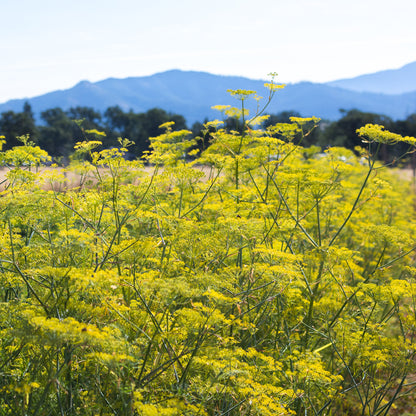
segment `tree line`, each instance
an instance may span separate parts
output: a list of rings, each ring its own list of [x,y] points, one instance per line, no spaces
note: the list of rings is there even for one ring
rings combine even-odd
[[[86,139],[83,130],[95,130],[104,132],[105,136],[100,137],[104,147],[110,147],[115,145],[118,137],[127,138],[136,143],[129,149],[131,157],[140,157],[149,147],[149,137],[155,137],[161,134],[160,125],[169,121],[174,121],[174,130],[190,129],[193,135],[203,137],[200,147],[209,146],[209,135],[202,135],[203,121],[197,122],[188,127],[185,118],[181,115],[167,112],[159,108],[154,108],[142,113],[138,113],[131,111],[124,111],[118,106],[110,107],[103,113],[88,107],[75,107],[65,111],[58,107],[43,111],[40,115],[40,122],[36,122],[31,106],[26,102],[21,112],[8,111],[0,114],[0,135],[6,136],[6,143],[2,149],[6,150],[21,144],[17,138],[28,133],[31,140],[45,150],[56,159],[67,160],[73,152],[75,143]],[[333,122],[322,120],[319,127],[306,137],[302,144],[306,147],[314,145],[324,149],[333,146],[340,146],[354,150],[358,146],[362,145],[361,139],[355,134],[357,129],[369,123],[383,125],[386,129],[405,136],[416,136],[416,114],[412,114],[403,120],[395,120],[383,115],[354,109],[347,111],[342,109],[340,119]],[[380,158],[387,162],[392,162],[407,151],[402,144],[381,148]],[[268,120],[264,122],[263,127],[267,127],[274,124],[290,122],[291,115],[299,118],[300,114],[294,111],[286,111],[276,114],[271,114]],[[238,120],[231,118],[225,120],[225,127],[239,131],[241,126]]]

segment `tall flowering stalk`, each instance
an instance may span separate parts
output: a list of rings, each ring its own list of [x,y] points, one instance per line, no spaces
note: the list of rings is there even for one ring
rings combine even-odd
[[[82,179],[78,187],[66,189],[54,168],[38,173],[33,168],[49,157],[27,139],[22,146],[0,153],[1,161],[9,170],[0,199],[0,409],[4,415],[296,415],[385,415],[412,402],[412,375],[415,371],[415,226],[411,186],[375,160],[380,143],[406,142],[411,152],[416,140],[385,131],[381,126],[366,125],[357,132],[365,140],[359,156],[344,148],[317,149],[300,147],[305,137],[318,126],[318,118],[296,118],[262,129],[265,107],[280,86],[270,82],[264,106],[253,91],[236,90],[230,93],[240,101],[240,108],[218,107],[225,114],[240,117],[242,131],[228,131],[219,119],[205,124],[212,139],[209,147],[196,158],[195,141],[186,130],[177,132],[171,122],[162,126],[162,135],[150,139],[152,151],[144,156],[149,166],[124,158],[131,141],[120,138],[118,147],[100,150],[100,132],[86,131],[86,140],[78,143],[70,171],[76,170]],[[255,98],[258,110],[250,117],[246,103]]]

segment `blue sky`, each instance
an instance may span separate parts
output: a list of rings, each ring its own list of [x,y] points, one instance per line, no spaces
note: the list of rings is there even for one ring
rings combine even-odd
[[[33,97],[53,90],[69,88],[82,80],[98,81],[110,77],[119,78],[148,75],[170,69],[197,70],[226,75],[239,75],[257,79],[266,79],[269,72],[278,72],[280,82],[296,82],[302,80],[321,82],[399,67],[416,60],[416,0],[258,0],[147,0],[0,0],[0,103],[13,98]]]

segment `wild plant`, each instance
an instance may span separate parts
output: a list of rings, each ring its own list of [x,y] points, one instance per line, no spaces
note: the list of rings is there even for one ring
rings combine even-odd
[[[80,187],[66,190],[53,185],[58,179],[52,170],[23,179],[30,166],[9,162],[14,154],[31,154],[31,167],[48,157],[31,142],[0,155],[12,170],[0,199],[0,313],[1,317],[0,370],[0,413],[6,415],[304,415],[388,415],[413,391],[415,344],[415,226],[411,185],[399,179],[395,172],[376,161],[380,143],[403,141],[413,147],[416,139],[396,135],[370,124],[357,131],[365,142],[357,155],[343,148],[302,148],[302,141],[318,125],[318,118],[298,118],[263,129],[258,127],[265,116],[258,97],[251,91],[231,91],[240,107],[216,107],[226,116],[237,116],[242,129],[229,132],[218,119],[204,126],[212,137],[210,146],[196,157],[195,142],[186,130],[174,131],[172,123],[162,124],[163,134],[150,140],[152,149],[144,158],[152,167],[124,158],[131,141],[120,138],[118,148],[100,150],[99,132],[85,132],[93,138],[77,144],[72,168],[81,173]],[[250,116],[245,102],[253,98],[259,102],[256,113]],[[266,102],[282,87],[271,81]],[[41,185],[50,181],[50,191]]]

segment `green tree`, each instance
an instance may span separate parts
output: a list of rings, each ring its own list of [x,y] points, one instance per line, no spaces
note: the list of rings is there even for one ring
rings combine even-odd
[[[206,117],[203,122],[204,123],[198,122],[194,122],[191,128],[192,134],[194,138],[198,138],[197,147],[201,152],[202,151],[208,148],[213,137],[212,135],[215,131],[215,127],[207,127],[209,121]]]
[[[388,129],[390,129],[392,124],[392,119],[386,116],[368,112],[364,112],[354,109],[349,111],[341,110],[340,111],[343,116],[337,121],[332,123],[324,129],[319,144],[324,147],[333,146],[341,146],[349,149],[353,149],[357,146],[362,146],[362,140],[356,135],[356,130],[367,124],[379,124],[384,126]],[[387,158],[386,149],[384,146],[381,150],[381,158]]]
[[[78,107],[73,107],[66,111],[66,115],[73,120],[83,120],[83,127],[86,129],[103,129],[102,122],[102,117],[101,113],[97,111],[90,107],[76,106]]]
[[[44,122],[46,124],[40,127],[40,132],[39,145],[51,155],[56,156],[62,156],[66,158],[73,152],[73,148],[76,142],[82,139],[82,132],[78,125],[60,108],[56,107],[57,108],[49,109],[41,113],[41,118]]]
[[[399,134],[403,136],[411,136],[416,137],[416,113],[410,115],[404,120],[399,120],[393,123],[392,129]],[[413,152],[408,159],[412,168],[414,172],[414,176],[416,176],[416,153]],[[406,148],[400,143],[395,146],[396,153],[403,152]]]
[[[17,113],[12,111],[2,112],[0,119],[0,135],[4,135],[6,138],[6,143],[4,147],[4,151],[22,143],[16,138],[28,134],[32,141],[37,141],[39,133],[35,123],[33,112],[29,103],[25,102],[22,112]]]
[[[284,123],[288,124],[292,123],[291,118],[294,117],[301,117],[301,115],[298,111],[290,110],[288,111],[283,111],[279,113],[269,115],[269,118],[265,120],[262,124],[264,129],[275,125],[279,123]],[[295,141],[304,147],[309,147],[313,145],[319,145],[320,141],[321,131],[321,123],[315,128],[306,132],[308,134],[302,135],[300,131],[294,138]]]
[[[144,124],[144,118],[143,113],[134,113],[131,109],[129,112],[125,112],[118,106],[108,107],[104,114],[106,130],[108,140],[114,142],[118,137],[127,138],[133,141],[135,144],[128,150],[137,156],[140,155],[143,150],[147,150],[148,146],[148,139],[146,135]]]
[[[167,122],[172,121],[176,124],[172,127],[176,130],[186,129],[186,122],[183,116],[176,114],[169,113],[164,110],[157,108],[151,109],[144,113],[136,113],[131,110],[125,113],[118,105],[107,109],[104,114],[106,129],[108,137],[112,139],[119,137],[127,138],[136,143],[128,149],[136,156],[141,156],[143,152],[149,149],[149,137],[157,137],[161,132],[159,126]]]
[[[271,114],[267,120],[262,125],[266,128],[270,126],[274,125],[278,123],[289,123],[290,121],[290,117],[301,117],[300,113],[296,111],[292,110],[293,111],[283,111],[279,113],[275,114]]]

